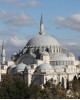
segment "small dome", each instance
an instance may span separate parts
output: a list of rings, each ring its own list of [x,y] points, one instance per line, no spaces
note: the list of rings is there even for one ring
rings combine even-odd
[[[47,63],[45,63],[40,65],[36,68],[38,69],[45,70],[52,70],[53,69],[51,65]]]
[[[75,55],[71,52],[70,52],[66,55],[69,57],[75,57]]]
[[[60,46],[59,42],[53,37],[52,36],[44,35],[39,35],[33,38],[28,41],[27,46],[33,46],[37,47],[42,46],[46,47],[47,46]]]
[[[52,60],[55,61],[70,61],[70,59],[65,55],[67,54],[58,54],[54,56]]]
[[[19,63],[21,64],[16,65],[16,70],[24,70],[27,65],[23,63]]]
[[[47,51],[43,51],[41,54],[41,56],[49,56],[49,53]]]
[[[11,69],[16,67],[16,65],[14,64],[8,67]]]
[[[58,65],[56,66],[52,66],[54,70],[55,69],[61,69],[67,67],[64,65]]]

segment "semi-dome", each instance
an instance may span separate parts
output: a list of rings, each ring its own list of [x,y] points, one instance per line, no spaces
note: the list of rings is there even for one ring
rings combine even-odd
[[[16,65],[16,70],[24,70],[27,65],[23,63],[19,63],[21,64]]]
[[[52,60],[55,61],[70,61],[69,57],[66,56],[66,54],[56,54],[53,58]]]
[[[69,57],[75,57],[75,55],[71,52],[70,52],[66,55]]]
[[[11,69],[16,67],[16,65],[14,64],[8,67]]]
[[[41,54],[41,56],[49,56],[49,53],[47,51],[43,51]]]
[[[15,68],[16,70],[16,66],[17,65],[13,64],[9,66],[7,70],[8,75],[9,74],[12,73]]]
[[[43,70],[52,70],[53,69],[51,65],[47,63],[44,63],[40,65],[36,68],[38,69]]]
[[[37,47],[42,46],[46,47],[47,46],[60,46],[59,42],[53,37],[48,35],[39,35],[33,38],[28,41],[27,46],[31,46],[29,47],[33,46]]]

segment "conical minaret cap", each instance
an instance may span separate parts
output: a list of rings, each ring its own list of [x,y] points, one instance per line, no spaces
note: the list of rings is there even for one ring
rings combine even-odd
[[[4,47],[4,41],[2,41],[2,51]]]
[[[5,52],[4,45],[4,41],[2,41],[2,54],[0,55],[5,56]]]
[[[43,24],[43,18],[41,13],[41,16],[40,25]]]
[[[39,33],[40,35],[44,35],[45,34],[44,29],[43,18],[41,13],[41,15],[40,26],[40,32]]]
[[[2,41],[2,48],[1,59],[1,64],[4,65],[5,63],[5,59],[6,55],[4,47],[4,41]]]

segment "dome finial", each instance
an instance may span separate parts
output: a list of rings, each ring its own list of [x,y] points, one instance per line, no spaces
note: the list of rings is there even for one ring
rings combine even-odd
[[[40,26],[40,32],[39,33],[40,35],[44,35],[45,34],[44,30],[44,26],[43,22],[42,13],[41,15]]]

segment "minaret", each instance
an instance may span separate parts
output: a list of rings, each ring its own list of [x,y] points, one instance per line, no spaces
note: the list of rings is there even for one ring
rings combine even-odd
[[[40,32],[39,33],[40,35],[44,35],[45,34],[44,30],[44,26],[43,22],[42,13],[41,15],[40,26]]]
[[[4,40],[2,43],[2,49],[1,60],[1,64],[4,65],[5,63],[5,57],[6,55],[4,47]]]

